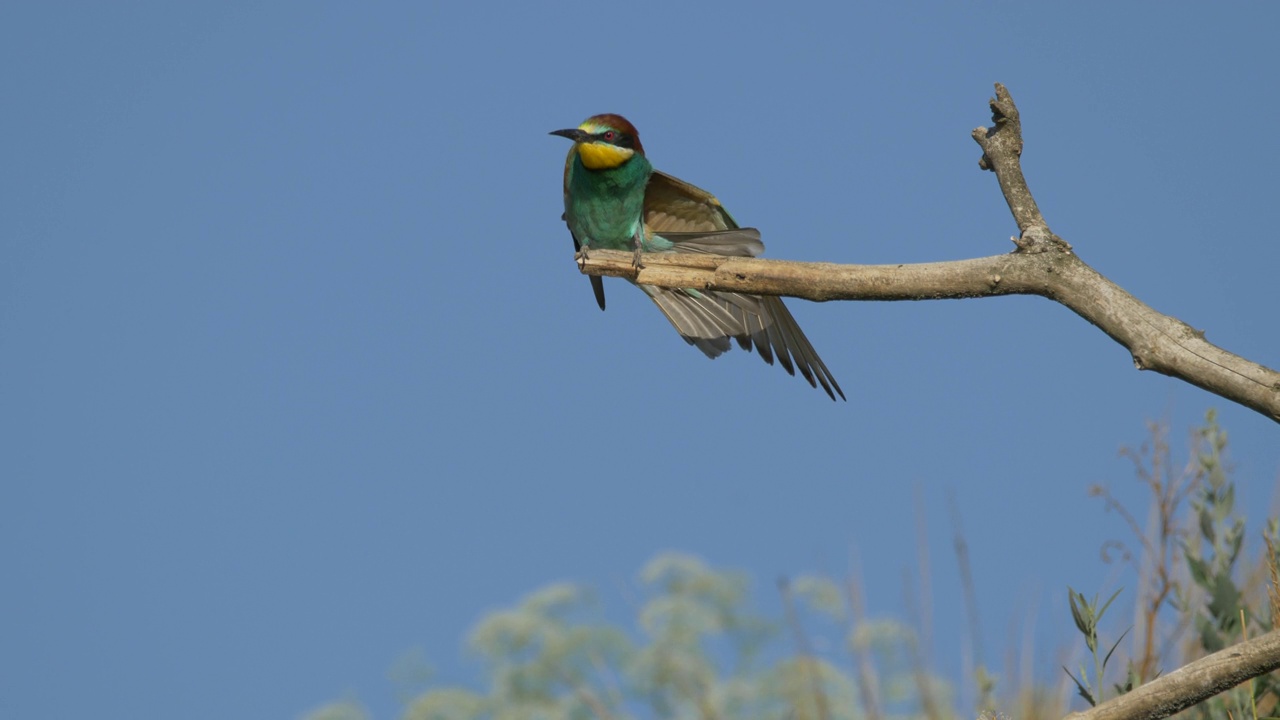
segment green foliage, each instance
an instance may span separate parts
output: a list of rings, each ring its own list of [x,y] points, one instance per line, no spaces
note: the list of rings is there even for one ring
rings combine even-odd
[[[834,620],[839,621],[846,619],[846,611],[844,597],[838,585],[829,578],[805,575],[796,579],[789,584],[791,593],[797,598],[802,600],[815,610],[823,613]]]
[[[487,666],[490,682],[484,694],[456,688],[435,688],[422,693],[408,704],[403,720],[628,720],[645,717],[679,720],[854,720],[864,717],[857,684],[848,666],[848,654],[823,657],[787,648],[780,626],[751,607],[749,580],[740,573],[715,569],[691,556],[669,552],[653,559],[639,573],[643,594],[633,634],[597,621],[599,612],[588,591],[570,584],[547,585],[513,607],[490,614],[471,633],[470,646]],[[848,644],[847,650],[870,653],[882,671],[871,689],[897,711],[880,717],[891,720],[918,716],[921,676],[928,691],[937,693],[940,707],[949,704],[947,684],[908,665],[906,645],[915,641],[909,629],[893,623],[848,624],[849,610],[838,585],[824,578],[805,576],[789,587],[801,613],[801,624],[836,625],[835,637]]]
[[[1086,645],[1092,656],[1095,673],[1094,683],[1090,684],[1085,669],[1081,666],[1079,678],[1066,671],[1076,685],[1078,694],[1088,702],[1091,706],[1095,706],[1104,699],[1101,695],[1105,669],[1112,655],[1123,638],[1124,634],[1112,646],[1100,662],[1098,656],[1098,627],[1106,611],[1121,592],[1119,589],[1099,608],[1097,595],[1090,601],[1082,594],[1069,588],[1069,603],[1074,622],[1078,630],[1084,637]]]
[[[1196,432],[1201,443],[1195,458],[1201,484],[1191,504],[1199,533],[1187,541],[1183,549],[1192,586],[1178,601],[1179,607],[1193,618],[1199,647],[1196,655],[1211,653],[1271,629],[1272,623],[1269,598],[1264,594],[1250,591],[1251,579],[1241,568],[1239,562],[1245,537],[1245,519],[1235,512],[1235,484],[1229,480],[1229,468],[1225,459],[1228,437],[1217,423],[1216,414],[1210,410],[1204,426]],[[1280,695],[1280,680],[1273,674],[1268,674],[1206,701],[1189,713],[1191,717],[1215,718],[1229,715],[1239,718],[1257,718],[1259,702],[1268,710],[1274,708]],[[1275,541],[1276,523],[1272,519],[1263,536],[1273,546]],[[1268,567],[1273,559],[1265,556],[1257,567]]]
[[[529,595],[514,609],[497,612],[484,619],[472,633],[469,646],[487,663],[491,683],[488,695],[478,704],[460,695],[437,699],[436,707],[449,709],[447,720],[485,717],[501,720],[584,720],[598,716],[600,709],[616,706],[616,699],[609,693],[592,690],[605,685],[608,670],[632,653],[631,643],[620,629],[582,622],[592,606],[586,590],[570,584],[554,584]]]
[[[404,716],[405,720],[468,720],[484,717],[487,705],[485,697],[464,689],[444,688],[429,690],[411,702]]]
[[[1212,410],[1206,414],[1204,425],[1194,431],[1191,459],[1181,478],[1172,476],[1162,429],[1154,426],[1150,470],[1139,464],[1139,477],[1152,489],[1152,525],[1160,531],[1144,535],[1128,512],[1108,495],[1108,505],[1120,511],[1138,536],[1145,554],[1140,568],[1145,578],[1156,578],[1159,591],[1150,591],[1151,602],[1138,607],[1141,624],[1149,632],[1137,663],[1129,661],[1123,682],[1112,684],[1117,696],[1148,680],[1146,668],[1174,668],[1271,629],[1272,617],[1280,603],[1273,558],[1268,554],[1242,568],[1241,558],[1246,534],[1245,519],[1235,511],[1235,488],[1226,459],[1227,437]],[[1188,718],[1260,718],[1272,712],[1280,698],[1280,679],[1271,673],[1208,700],[1185,712]],[[1094,683],[1089,683],[1082,666],[1079,679],[1072,675],[1080,695],[1093,705],[1104,700],[1098,696],[1105,668],[1119,641],[1098,664],[1097,625],[1110,600],[1099,609],[1069,588],[1072,617],[1095,661]],[[1262,537],[1270,548],[1276,545],[1277,523],[1272,519]],[[1185,640],[1177,651],[1158,658],[1153,647],[1173,647],[1181,636]],[[1166,628],[1162,643],[1151,637],[1159,627]],[[1166,611],[1174,614],[1162,624],[1156,619]],[[1261,590],[1268,582],[1274,587],[1270,594]],[[1175,542],[1177,552],[1168,552],[1169,541]],[[1183,637],[1183,628],[1194,630]]]
[[[1204,481],[1192,505],[1199,531],[1198,541],[1188,541],[1183,548],[1191,579],[1207,600],[1196,614],[1195,621],[1200,634],[1200,644],[1209,652],[1219,650],[1238,640],[1241,632],[1242,611],[1248,617],[1241,590],[1237,587],[1233,577],[1244,539],[1245,520],[1234,512],[1235,485],[1228,481],[1223,456],[1227,443],[1227,434],[1217,426],[1215,414],[1210,413],[1203,428],[1198,431],[1205,445],[1198,454],[1199,468]]]
[[[344,700],[325,705],[304,715],[304,720],[370,720],[370,715],[360,704],[352,700]]]
[[[484,618],[470,634],[469,647],[486,667],[487,686],[479,690],[430,686],[432,670],[420,653],[411,651],[395,663],[391,675],[405,702],[404,720],[886,720],[1003,717],[1001,703],[1021,720],[1060,717],[1065,711],[1066,681],[1056,690],[1027,677],[997,702],[997,678],[979,664],[972,676],[978,700],[973,712],[956,713],[953,684],[928,672],[917,632],[901,622],[862,618],[860,588],[819,576],[801,576],[780,584],[785,621],[771,619],[752,607],[750,580],[741,573],[717,569],[685,553],[656,556],[640,570],[634,628],[606,624],[591,591],[569,583],[551,584]],[[1211,411],[1195,434],[1191,461],[1181,473],[1174,472],[1163,427],[1152,425],[1152,442],[1140,453],[1128,452],[1152,498],[1146,529],[1108,491],[1095,489],[1124,520],[1139,541],[1140,555],[1125,553],[1139,573],[1132,614],[1138,623],[1104,643],[1103,621],[1121,591],[1100,602],[1068,587],[1072,620],[1092,661],[1092,671],[1067,672],[1083,700],[1093,706],[1196,658],[1270,629],[1280,609],[1280,574],[1271,551],[1254,564],[1244,561],[1245,520],[1235,510],[1235,489],[1226,460],[1227,436]],[[1186,714],[1194,718],[1263,718],[1278,714],[1280,677],[1267,675],[1203,703]],[[306,720],[368,720],[367,712],[353,701],[325,705],[306,716]],[[1114,669],[1125,637],[1134,637],[1134,651],[1118,680]],[[1280,547],[1280,523],[1272,520],[1263,535],[1269,547]]]

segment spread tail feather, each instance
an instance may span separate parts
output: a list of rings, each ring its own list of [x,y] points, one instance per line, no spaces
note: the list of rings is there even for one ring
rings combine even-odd
[[[766,363],[772,365],[775,357],[788,374],[795,375],[797,369],[813,388],[820,386],[834,400],[837,394],[844,400],[845,395],[781,299],[773,296],[755,296],[729,292],[713,291],[676,290],[640,285],[641,289],[646,292],[684,339],[713,360],[731,348],[731,337],[745,350],[755,349]]]

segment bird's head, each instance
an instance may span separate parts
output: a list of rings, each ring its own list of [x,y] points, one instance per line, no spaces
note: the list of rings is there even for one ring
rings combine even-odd
[[[619,167],[637,154],[644,156],[644,151],[635,127],[622,116],[615,114],[601,114],[589,118],[577,128],[553,131],[549,134],[565,137],[574,141],[574,149],[579,155],[584,166],[591,170],[603,170]]]

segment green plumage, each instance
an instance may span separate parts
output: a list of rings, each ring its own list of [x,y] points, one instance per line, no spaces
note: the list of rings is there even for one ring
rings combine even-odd
[[[618,250],[632,250],[637,237],[642,235],[642,219],[645,189],[653,169],[648,160],[643,155],[635,155],[629,160],[616,168],[592,171],[584,166],[581,157],[575,153],[568,166],[566,182],[567,188],[565,205],[566,221],[578,242],[586,248]]]

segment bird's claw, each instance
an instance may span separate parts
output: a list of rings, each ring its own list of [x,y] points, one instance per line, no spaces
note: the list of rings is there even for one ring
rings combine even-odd
[[[585,264],[589,257],[588,251],[587,247],[583,246],[578,249],[575,253],[574,258],[581,272],[585,269]]]
[[[644,239],[645,237],[643,228],[637,230],[636,234],[632,237],[633,253],[633,257],[632,266],[637,272],[645,267],[641,258],[644,250]]]

